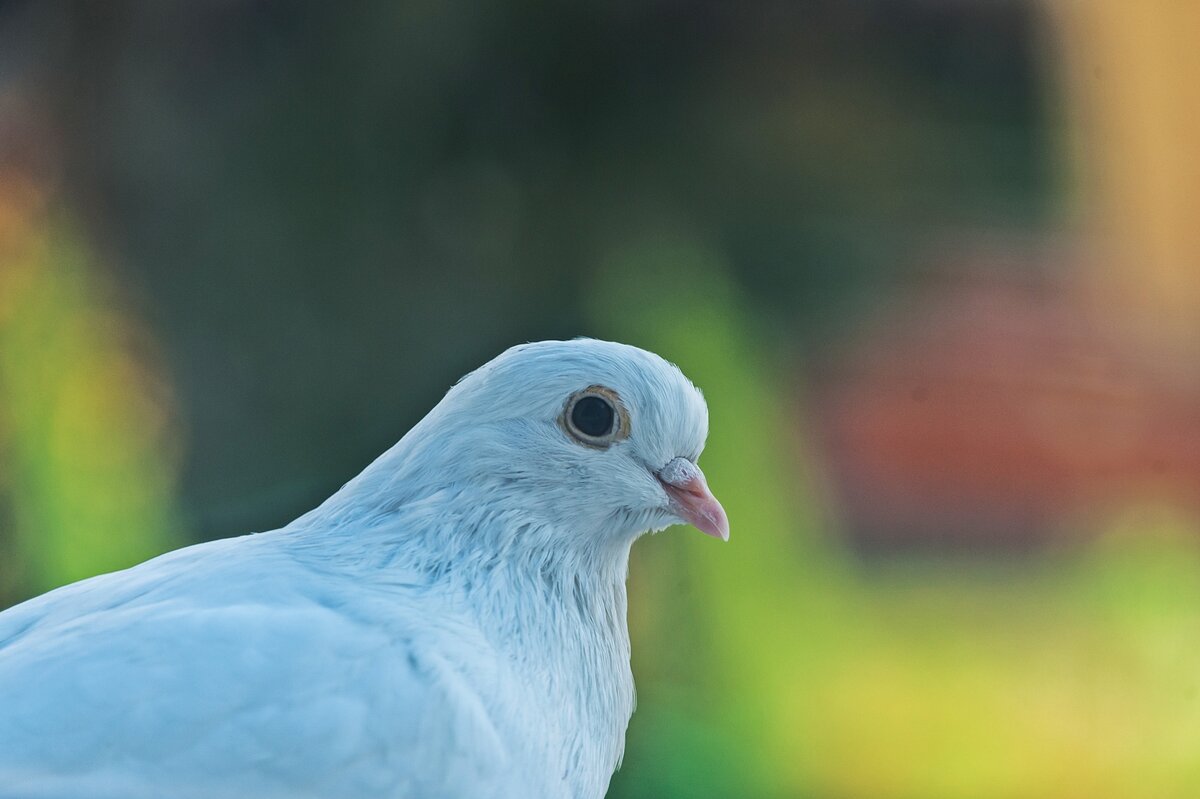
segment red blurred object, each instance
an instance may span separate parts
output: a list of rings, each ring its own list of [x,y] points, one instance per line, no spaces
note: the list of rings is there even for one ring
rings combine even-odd
[[[1086,306],[1072,281],[1032,276],[1029,264],[971,270],[937,278],[878,316],[862,335],[814,372],[817,426],[850,535],[865,549],[887,549],[917,545],[1025,547],[1099,520],[1094,518],[1131,503],[1164,501],[1200,511],[1200,384],[1194,350],[1152,351],[1132,340],[1113,316]]]

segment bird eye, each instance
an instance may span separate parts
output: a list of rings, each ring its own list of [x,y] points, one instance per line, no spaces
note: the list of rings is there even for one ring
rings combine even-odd
[[[601,386],[592,386],[572,395],[568,400],[561,419],[563,426],[569,434],[581,443],[591,447],[604,448],[628,435],[628,415],[615,392]]]
[[[608,401],[597,396],[584,396],[577,400],[572,410],[571,417],[572,424],[577,431],[589,437],[598,438],[605,436],[611,431],[615,420],[615,412]]]

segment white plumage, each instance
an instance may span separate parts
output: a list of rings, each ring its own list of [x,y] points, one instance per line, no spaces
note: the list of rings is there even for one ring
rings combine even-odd
[[[126,799],[253,797],[464,798],[601,797],[619,761],[634,699],[626,624],[625,578],[630,544],[643,532],[688,520],[713,535],[727,538],[727,522],[695,465],[707,433],[707,409],[700,394],[675,367],[649,352],[614,343],[580,340],[516,346],[466,377],[406,436],[319,507],[280,530],[188,547],[123,571],[69,585],[0,613],[0,797]]]

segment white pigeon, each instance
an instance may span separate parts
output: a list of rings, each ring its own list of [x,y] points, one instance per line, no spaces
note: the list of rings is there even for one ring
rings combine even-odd
[[[626,580],[629,546],[643,533],[685,521],[716,537],[728,539],[728,520],[696,464],[707,435],[707,407],[700,393],[677,368],[645,350],[600,340],[577,340],[516,346],[461,380],[410,433],[321,505],[280,530],[187,547],[129,569],[66,586],[0,613],[0,796],[24,799],[151,799],[311,797],[370,799],[602,797],[620,760],[634,699],[626,618]]]

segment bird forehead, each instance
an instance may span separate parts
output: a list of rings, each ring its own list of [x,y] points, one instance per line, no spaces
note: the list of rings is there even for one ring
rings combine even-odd
[[[677,368],[656,355],[631,346],[590,340],[578,340],[566,342],[542,342],[509,350],[493,361],[489,383],[494,387],[504,384],[535,403],[561,404],[565,395],[593,385],[600,385],[615,391],[626,404],[677,406],[681,400],[690,401],[696,390]]]
[[[699,439],[695,447],[701,446],[707,430],[707,408],[699,392],[678,368],[652,353],[627,345],[586,339],[561,342],[540,342],[511,348],[464,379],[461,388],[468,389],[475,404],[503,415],[557,416],[570,395],[591,386],[602,386],[615,392],[628,411],[635,416],[637,427],[656,429],[669,438]]]

